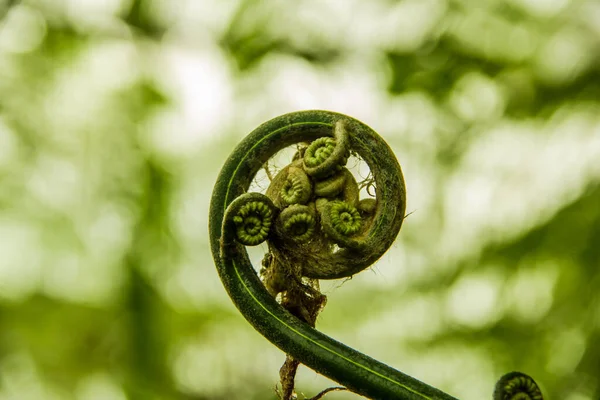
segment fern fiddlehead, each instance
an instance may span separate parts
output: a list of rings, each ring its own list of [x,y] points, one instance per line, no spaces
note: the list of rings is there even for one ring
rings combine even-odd
[[[239,197],[235,203],[231,206],[230,215],[232,220],[235,225],[236,238],[241,244],[249,246],[255,246],[265,241],[269,235],[275,214],[276,208],[268,197],[255,193],[250,193]]]
[[[322,209],[321,215],[322,227],[327,236],[337,245],[351,249],[360,249],[365,245],[364,242],[354,237],[362,228],[362,219],[359,212],[352,204],[342,201],[329,201]]]
[[[238,146],[224,165],[215,186],[211,203],[209,225],[213,257],[222,281],[235,305],[256,330],[290,356],[280,374],[285,375],[301,362],[316,371],[344,385],[350,390],[373,399],[409,399],[450,400],[455,398],[336,341],[314,329],[316,316],[326,300],[315,287],[316,280],[349,277],[369,267],[386,252],[399,232],[405,214],[405,187],[400,165],[384,140],[367,126],[350,117],[328,111],[305,111],[283,115],[265,123],[248,135]],[[247,192],[257,172],[279,150],[296,143],[310,143],[298,151],[292,162],[275,176],[265,194]],[[376,198],[359,199],[359,188],[353,175],[344,167],[351,153],[359,156],[370,166]],[[254,270],[244,246],[258,244],[267,241],[269,251],[264,260],[260,278]],[[520,397],[499,397],[495,394],[494,400],[516,400]],[[283,296],[280,303],[274,299],[280,292]]]
[[[518,372],[511,372],[500,378],[495,387],[493,400],[544,400],[540,389],[536,382],[528,375]]]
[[[304,205],[294,204],[284,209],[281,213],[278,220],[278,228],[279,237],[283,240],[290,240],[296,243],[305,243],[311,240],[314,234],[317,221],[316,220],[316,213],[309,207]]]

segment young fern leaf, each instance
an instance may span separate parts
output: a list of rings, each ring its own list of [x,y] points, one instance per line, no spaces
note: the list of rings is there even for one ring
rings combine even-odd
[[[301,363],[343,385],[347,389],[371,399],[392,400],[455,400],[452,396],[365,355],[325,335],[314,328],[317,316],[327,300],[318,289],[318,279],[347,278],[369,267],[385,253],[394,241],[405,217],[406,197],[404,181],[400,165],[386,142],[368,126],[348,116],[326,111],[305,111],[282,115],[261,125],[241,142],[225,163],[215,185],[211,202],[209,227],[212,253],[219,275],[232,301],[254,328],[289,356],[281,371],[283,399],[287,400],[293,397],[293,381],[297,365]],[[543,400],[536,383],[524,374],[513,373],[502,378],[496,387],[493,400]],[[294,144],[301,144],[290,164],[273,177],[265,194],[247,192],[256,174],[280,150]],[[370,168],[368,188],[374,191],[374,197],[359,199],[360,186],[345,165],[351,154],[360,156]],[[260,277],[255,271],[244,247],[266,242],[269,250],[264,259]]]

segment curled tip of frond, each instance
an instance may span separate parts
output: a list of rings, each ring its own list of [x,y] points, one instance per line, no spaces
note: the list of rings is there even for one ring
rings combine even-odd
[[[536,382],[529,376],[520,372],[510,372],[501,377],[500,379],[496,384],[493,396],[493,400],[544,400],[540,389]]]

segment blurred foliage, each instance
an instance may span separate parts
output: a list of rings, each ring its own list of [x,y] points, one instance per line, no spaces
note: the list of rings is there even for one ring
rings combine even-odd
[[[0,10],[0,399],[272,399],[282,354],[250,329],[230,303],[214,271],[206,237],[207,213],[212,186],[221,164],[241,137],[271,117],[298,109],[321,108],[347,113],[371,125],[390,142],[406,173],[410,214],[395,246],[374,269],[343,283],[324,283],[330,300],[318,326],[327,333],[463,399],[490,397],[495,378],[512,369],[528,372],[540,382],[549,399],[594,400],[600,398],[600,122],[600,7],[595,0],[456,0],[300,1],[34,0],[2,1]],[[298,385],[308,396],[330,384],[326,379],[304,370]],[[357,397],[343,392],[329,395],[332,400]]]

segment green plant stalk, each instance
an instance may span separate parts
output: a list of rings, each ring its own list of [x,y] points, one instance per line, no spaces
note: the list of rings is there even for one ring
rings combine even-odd
[[[331,135],[336,121],[341,119],[348,120],[357,134],[353,136],[353,146],[370,167],[384,172],[378,175],[383,177],[377,184],[378,198],[401,197],[401,206],[382,204],[375,219],[379,221],[365,241],[374,248],[372,253],[353,262],[348,262],[340,276],[347,276],[360,271],[380,257],[395,238],[404,217],[405,195],[401,170],[394,157],[379,159],[377,165],[373,162],[378,152],[392,153],[385,142],[369,128],[355,120],[344,115],[323,111],[306,111],[283,115],[260,126],[242,141],[225,164],[215,186],[211,203],[209,227],[212,253],[221,279],[229,295],[236,306],[253,327],[277,347],[317,372],[338,382],[354,392],[373,399],[392,400],[450,400],[455,398],[435,388],[390,367],[343,344],[314,329],[290,314],[268,292],[258,277],[244,247],[235,240],[235,227],[224,218],[228,207],[238,196],[246,193],[254,176],[275,152],[295,143],[314,140],[322,136]],[[329,274],[327,278],[336,278],[335,274]]]

